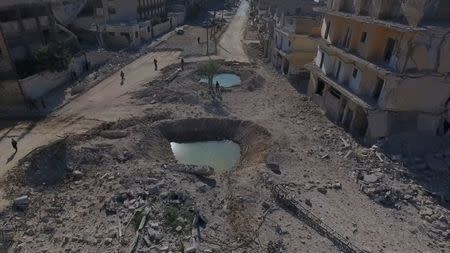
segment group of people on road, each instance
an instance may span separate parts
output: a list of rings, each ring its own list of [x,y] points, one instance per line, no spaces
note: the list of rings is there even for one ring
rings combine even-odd
[[[122,69],[120,73],[121,79],[121,85],[123,85],[125,80],[125,74],[123,70]],[[158,61],[156,58],[153,60],[154,66],[154,70],[157,71],[158,69]]]
[[[120,73],[121,79],[121,85],[123,85],[125,80],[125,74],[123,70],[122,69]],[[153,60],[154,66],[154,70],[157,71],[158,71],[158,61],[156,58]],[[184,58],[181,58],[181,63],[180,67],[181,65],[181,70],[184,70],[184,67],[185,63]]]

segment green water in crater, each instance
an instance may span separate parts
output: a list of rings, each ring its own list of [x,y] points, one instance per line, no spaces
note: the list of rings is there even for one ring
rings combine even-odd
[[[171,142],[171,147],[177,161],[182,164],[191,165],[206,165],[218,170],[225,170],[233,168],[236,165],[240,158],[240,146],[237,144],[229,140],[225,140],[221,141],[207,141],[187,143],[181,143]]]
[[[225,73],[223,74],[219,74],[214,76],[213,80],[213,84],[215,87],[216,82],[219,82],[219,85],[222,87],[228,88],[230,87],[237,86],[241,84],[241,79],[238,75]],[[208,80],[204,78],[199,81],[203,83],[208,83]]]

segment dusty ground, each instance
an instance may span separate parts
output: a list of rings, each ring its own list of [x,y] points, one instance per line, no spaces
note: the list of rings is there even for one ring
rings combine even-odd
[[[209,54],[210,55],[216,54],[216,45],[215,40],[210,37],[208,41],[209,46],[207,49],[207,42],[206,29],[202,27],[196,26],[188,26],[187,24],[184,28],[184,34],[177,34],[169,38],[158,46],[157,48],[164,49],[181,49],[181,57],[197,56],[201,56]],[[200,37],[200,43],[198,43],[197,38]]]
[[[222,92],[222,99],[212,99],[206,87],[197,81],[199,77],[195,75],[196,63],[191,63],[173,82],[157,80],[132,94],[135,103],[146,107],[147,120],[122,121],[107,128],[124,130],[128,133],[126,137],[117,139],[104,138],[98,131],[69,140],[64,155],[70,169],[62,184],[49,187],[36,186],[19,173],[11,176],[9,193],[16,196],[29,195],[32,203],[26,212],[7,212],[4,217],[18,228],[15,246],[25,252],[64,250],[78,252],[123,252],[129,249],[142,216],[140,211],[150,210],[149,219],[145,224],[139,246],[144,252],[177,252],[190,247],[191,221],[197,210],[206,221],[205,227],[200,229],[200,250],[206,252],[338,252],[337,248],[313,229],[293,216],[275,201],[271,192],[271,185],[284,185],[312,213],[321,218],[323,222],[361,248],[371,252],[446,252],[449,248],[446,240],[448,212],[412,180],[402,181],[406,173],[402,166],[388,161],[385,156],[379,155],[385,161],[381,162],[374,151],[360,146],[345,133],[327,120],[314,104],[301,95],[283,78],[271,72],[270,67],[238,64],[224,64],[221,71],[239,73],[243,78],[245,85]],[[152,123],[164,119],[197,118],[220,117],[250,121],[268,130],[271,136],[261,137],[272,144],[266,151],[267,157],[248,164],[240,164],[235,171],[202,178],[170,170],[163,164],[173,164],[174,160],[167,145],[162,144],[164,138],[152,132]],[[384,177],[389,178],[391,190],[369,191],[364,189],[376,189]],[[270,171],[265,162],[279,165],[279,171]],[[122,237],[118,237],[118,221],[123,231]],[[173,72],[177,68],[169,67],[164,71]],[[58,154],[53,146],[49,155]],[[407,190],[411,190],[411,196],[406,198]]]
[[[179,62],[179,52],[157,52],[145,56],[127,67],[128,78],[125,86],[120,86],[117,75],[110,77],[45,121],[12,129],[2,135],[21,134],[19,153],[2,169],[3,173],[10,171],[8,180],[4,182],[8,199],[0,203],[7,207],[0,214],[2,225],[14,225],[14,243],[11,248],[19,252],[131,252],[137,228],[139,232],[139,249],[143,252],[180,252],[190,246],[192,220],[198,210],[205,224],[201,224],[199,250],[206,252],[339,252],[338,248],[329,240],[318,233],[316,228],[307,225],[273,199],[272,185],[281,185],[309,212],[360,248],[372,252],[449,252],[449,214],[444,202],[411,175],[411,171],[399,162],[394,162],[376,151],[361,146],[348,135],[325,118],[319,109],[304,96],[298,93],[284,77],[280,77],[258,59],[253,59],[257,64],[224,64],[223,71],[234,71],[243,77],[245,85],[222,92],[221,98],[212,99],[207,88],[200,84],[195,73],[196,63],[187,64],[187,69],[171,82],[159,79],[167,73],[147,71],[154,56],[162,59],[162,67]],[[174,160],[163,137],[151,129],[155,121],[204,117],[223,118],[249,121],[267,130],[270,135],[257,135],[273,145],[263,150],[266,159],[256,159],[250,164],[241,163],[233,172],[220,173],[207,177],[200,177],[170,169]],[[134,117],[147,117],[143,120],[122,120],[83,135],[73,136],[58,144],[42,148],[27,158],[24,166],[10,170],[18,159],[37,147],[59,139],[64,135],[82,133],[104,122]],[[68,169],[48,177],[40,170],[26,170],[32,164],[52,164],[51,171],[65,163]],[[11,199],[27,194],[32,202],[24,212],[10,208]],[[241,42],[243,27],[239,26],[229,32],[237,36],[222,36],[228,41]],[[125,136],[115,139],[104,133],[101,129],[113,129],[127,132]],[[172,74],[177,67],[171,66],[164,70]],[[4,162],[11,153],[2,153],[0,157]],[[3,150],[8,150],[4,139],[0,144]],[[140,222],[145,215],[143,229],[139,230]],[[51,185],[48,178],[61,184]],[[428,169],[429,174],[436,176],[437,172]],[[238,17],[234,21],[237,25],[242,19]],[[256,52],[253,46],[248,52]]]

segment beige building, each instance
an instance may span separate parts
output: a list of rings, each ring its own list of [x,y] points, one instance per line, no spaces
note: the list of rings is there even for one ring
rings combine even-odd
[[[372,143],[381,138],[400,133],[422,131],[442,135],[447,134],[450,127],[449,117],[450,87],[448,76],[450,69],[450,0],[378,0],[374,1],[362,0],[330,0],[327,7],[319,10],[325,14],[322,25],[320,43],[315,61],[308,66],[311,72],[308,94],[326,113],[330,119],[367,142]]]
[[[24,91],[19,79],[33,75],[38,71],[33,63],[34,55],[38,49],[46,46],[52,39],[62,43],[72,52],[77,51],[77,40],[75,35],[63,26],[58,17],[65,13],[77,9],[65,8],[71,1],[53,0],[5,0],[0,2],[0,105],[7,105],[23,103],[25,95]],[[75,2],[77,7],[81,2]]]
[[[323,6],[318,1],[310,0],[282,0],[278,1],[262,0],[256,0],[252,2],[252,12],[255,16],[254,21],[258,28],[258,35],[265,57],[269,59],[277,70],[287,75],[296,75],[305,71],[305,64],[311,62],[316,54],[317,48],[317,40],[320,36],[320,14],[314,11],[314,7]]]
[[[295,75],[305,71],[305,65],[314,59],[317,51],[317,41],[320,36],[320,17],[311,15],[291,14],[288,12],[284,12],[281,16],[280,20],[275,27],[272,46],[273,46],[271,58],[272,65],[286,75]]]
[[[150,40],[155,35],[154,26],[165,21],[171,22],[172,17],[169,11],[167,0],[89,0],[74,23],[76,28],[82,39],[88,39],[93,40],[93,36],[99,43],[101,47],[106,46],[112,48],[122,48],[139,44],[144,41]],[[90,36],[86,33],[87,31],[91,32]]]

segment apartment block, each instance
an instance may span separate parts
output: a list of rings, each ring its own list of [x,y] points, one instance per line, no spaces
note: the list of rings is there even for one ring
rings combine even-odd
[[[74,22],[74,28],[83,41],[98,42],[101,47],[106,47],[114,49],[119,49],[140,44],[143,41],[150,40],[153,36],[153,26],[170,19],[170,15],[168,7],[168,0],[88,0],[83,9],[78,15],[77,19]]]
[[[271,59],[273,66],[285,75],[295,75],[305,71],[305,65],[314,59],[317,51],[317,42],[320,35],[320,25],[321,18],[311,9],[305,12],[301,7],[293,10],[289,10],[282,12],[274,28]]]
[[[282,73],[288,75],[295,75],[307,72],[304,66],[313,60],[316,54],[317,48],[317,41],[320,36],[321,14],[314,11],[314,8],[323,6],[323,1],[305,0],[283,0],[277,1],[261,0],[253,1],[253,11],[258,31],[258,38],[260,41],[265,58],[272,62],[273,66]]]
[[[450,84],[448,78],[450,70],[450,0],[330,0],[327,7],[316,9],[324,14],[318,50],[314,62],[308,65],[311,75],[307,94],[324,110],[329,118],[366,142],[371,143],[388,136],[407,132],[431,132],[437,135],[446,135],[450,127],[449,109],[450,95]]]
[[[39,71],[35,66],[34,57],[37,51],[41,48],[47,46],[50,41],[57,41],[63,44],[70,53],[74,53],[78,50],[77,37],[64,26],[64,20],[59,20],[60,17],[67,17],[75,13],[77,8],[67,8],[72,3],[79,8],[82,1],[75,2],[56,0],[5,0],[0,2],[0,105],[13,105],[23,103],[25,98],[29,98],[36,94],[36,89],[40,95],[49,85],[47,81],[43,86],[37,85],[27,90],[33,90],[30,95],[26,96],[23,86],[20,81],[25,78],[28,80]]]

